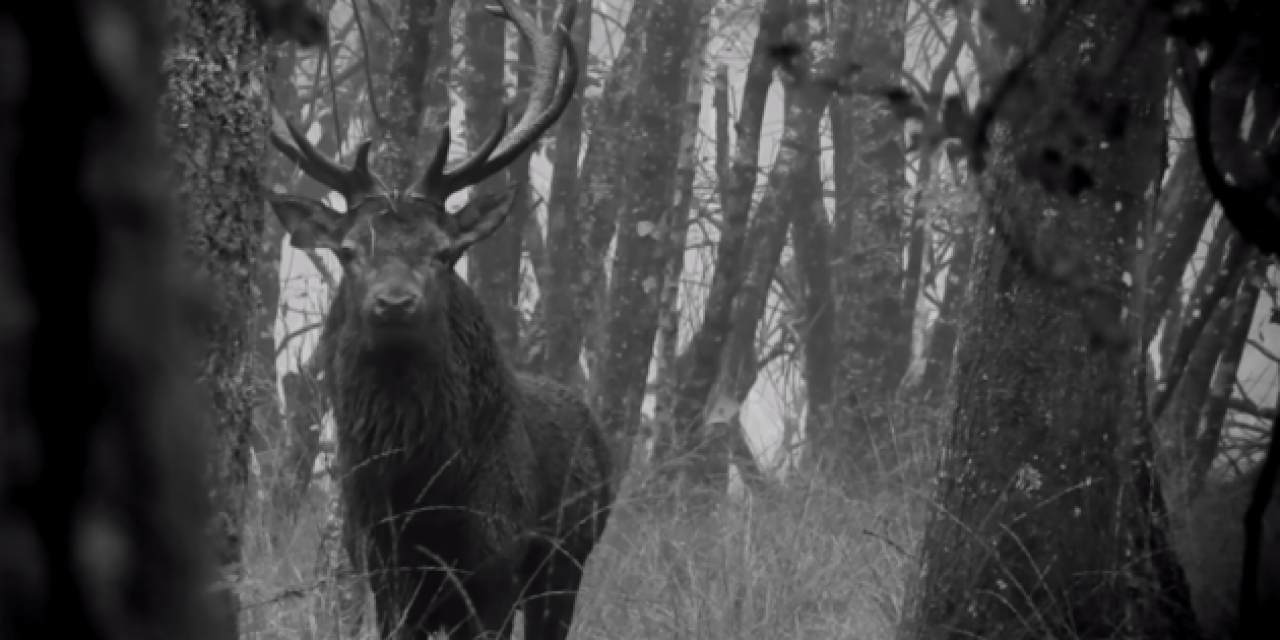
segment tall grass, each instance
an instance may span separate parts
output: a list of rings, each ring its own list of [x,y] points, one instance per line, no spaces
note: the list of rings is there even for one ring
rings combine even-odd
[[[724,499],[709,512],[690,514],[681,509],[650,509],[631,499],[627,487],[615,508],[603,541],[590,559],[571,637],[584,639],[697,638],[889,638],[901,609],[909,560],[925,521],[920,491],[930,457],[918,438],[909,445],[896,448],[912,452],[897,469],[868,470],[868,481],[850,495],[797,472],[765,489]],[[318,482],[291,523],[273,506],[270,474],[258,473],[245,539],[245,568],[240,583],[243,635],[256,640],[351,637],[340,635],[339,578],[324,543],[333,486]],[[359,638],[375,639],[370,615],[365,615]]]

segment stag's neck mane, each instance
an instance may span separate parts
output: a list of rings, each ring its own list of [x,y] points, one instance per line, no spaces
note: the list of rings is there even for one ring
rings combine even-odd
[[[423,325],[420,336],[393,345],[377,346],[364,336],[358,319],[348,317],[345,286],[340,288],[324,328],[325,368],[334,396],[339,432],[370,453],[398,450],[409,452],[440,447],[452,450],[492,437],[509,428],[515,395],[514,375],[503,358],[479,299],[456,275],[450,274],[439,283],[446,288],[447,308],[438,322]]]

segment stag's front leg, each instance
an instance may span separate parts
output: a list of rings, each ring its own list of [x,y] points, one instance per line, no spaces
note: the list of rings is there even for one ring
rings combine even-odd
[[[517,600],[513,590],[500,594],[490,593],[474,602],[475,614],[469,617],[467,622],[448,635],[451,640],[510,640],[513,632]]]

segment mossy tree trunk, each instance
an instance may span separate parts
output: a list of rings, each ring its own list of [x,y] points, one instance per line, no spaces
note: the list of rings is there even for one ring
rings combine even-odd
[[[1167,78],[1163,39],[1149,23],[1115,71],[1087,95],[1107,105],[1126,104],[1130,115],[1125,137],[1104,145],[1094,142],[1072,156],[1093,175],[1098,184],[1078,198],[1051,194],[1018,174],[1018,158],[1062,143],[1066,131],[1050,125],[1055,108],[1072,97],[1066,90],[1029,105],[1030,121],[997,121],[981,189],[984,202],[980,229],[1000,232],[978,234],[970,305],[962,327],[954,391],[955,411],[941,465],[936,505],[921,547],[921,573],[912,589],[902,638],[1187,637],[1195,628],[1168,629],[1187,622],[1158,600],[1167,595],[1133,578],[1152,554],[1168,553],[1146,501],[1149,482],[1122,453],[1141,433],[1133,418],[1137,391],[1133,351],[1092,347],[1097,318],[1136,331],[1128,307],[1141,221],[1151,208],[1148,196],[1162,166],[1164,119],[1162,104]],[[1062,87],[1061,78],[1084,78],[1134,29],[1137,1],[1087,0],[1075,3],[1047,50],[1032,63],[1031,75],[1040,87]],[[1071,259],[1082,263],[1098,293],[1084,298],[1078,291],[1049,282],[1026,258]],[[1041,12],[1054,15],[1069,3],[1041,2]]]
[[[187,257],[198,276],[210,290],[215,312],[199,326],[204,347],[198,377],[208,402],[205,424],[212,445],[208,471],[214,514],[210,529],[219,562],[227,573],[226,579],[232,586],[219,593],[222,608],[217,636],[236,638],[238,601],[232,589],[239,576],[248,472],[249,441],[255,392],[253,327],[255,307],[253,282],[264,217],[260,188],[268,127],[264,40],[246,1],[169,0],[172,39],[163,61],[168,87],[162,101],[162,131],[173,159],[177,195],[187,240]]]

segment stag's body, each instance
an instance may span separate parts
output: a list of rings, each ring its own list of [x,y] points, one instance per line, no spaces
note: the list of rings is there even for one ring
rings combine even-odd
[[[324,329],[325,375],[332,389],[346,502],[351,506],[348,552],[365,560],[381,610],[393,618],[379,624],[420,628],[424,631],[466,628],[473,610],[486,628],[507,620],[518,597],[532,600],[525,606],[526,638],[560,637],[559,628],[567,629],[584,565],[608,518],[610,461],[601,434],[586,405],[568,389],[544,378],[513,373],[503,360],[478,300],[456,276],[447,285],[448,311],[438,326],[425,325],[391,343],[372,344],[357,323],[343,317],[344,300],[336,299]],[[458,598],[454,579],[465,580],[484,565],[481,578],[467,582],[467,598]],[[542,541],[555,540],[560,549],[541,572],[549,546]],[[404,607],[406,590],[417,591],[411,605]]]
[[[345,195],[348,212],[340,214],[318,200],[278,195],[269,197],[295,247],[333,250],[343,264],[344,276],[325,323],[320,348],[326,388],[334,409],[347,514],[347,552],[371,576],[382,637],[424,638],[438,630],[466,639],[484,633],[508,636],[516,603],[523,602],[526,638],[561,640],[567,635],[585,562],[602,533],[610,508],[610,460],[603,434],[585,403],[568,389],[550,380],[515,373],[503,358],[479,300],[452,269],[465,250],[499,228],[508,210],[497,198],[480,196],[454,215],[443,204],[451,193],[484,180],[521,156],[562,113],[577,80],[577,61],[568,35],[576,3],[562,2],[555,34],[535,38],[536,21],[512,0],[503,0],[491,12],[514,23],[533,48],[536,68],[527,111],[506,136],[505,120],[493,136],[448,172],[449,129],[423,176],[403,192],[390,192],[368,168],[369,142],[361,144],[350,170],[321,155],[292,124],[286,123],[291,143],[275,130],[272,142],[314,178]],[[568,64],[559,76],[561,53]]]

